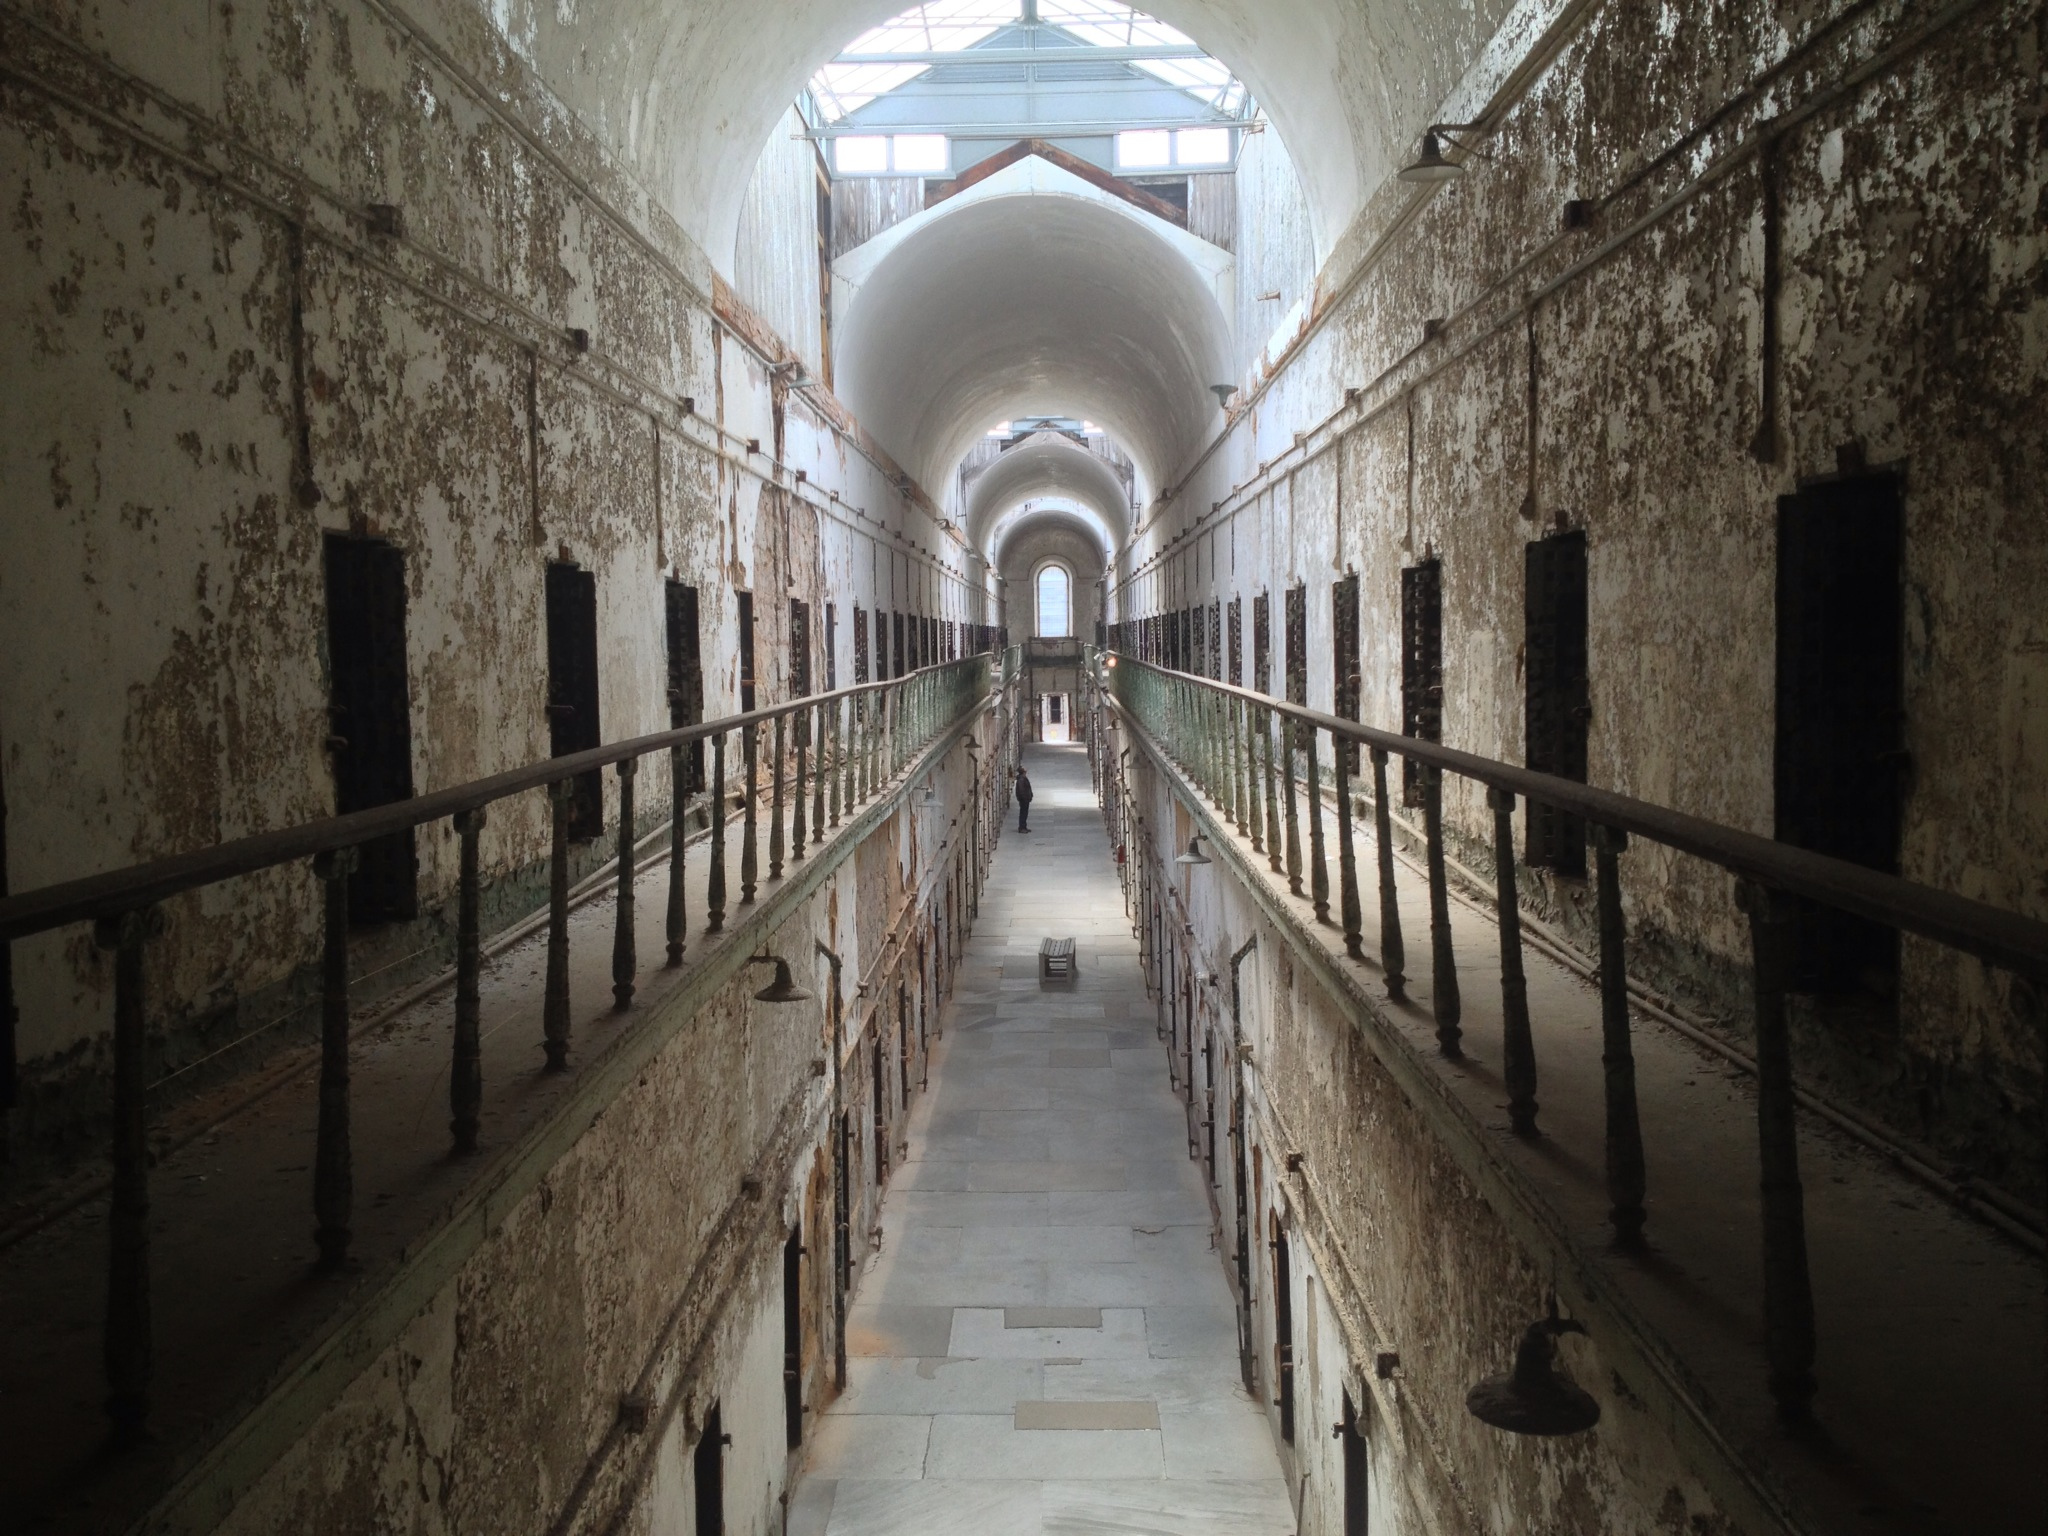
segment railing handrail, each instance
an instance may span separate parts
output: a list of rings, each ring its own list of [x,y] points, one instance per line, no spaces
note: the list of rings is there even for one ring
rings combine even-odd
[[[1925,937],[2019,973],[2048,979],[2048,924],[2002,908],[1611,791],[1370,726],[1204,676],[1165,668],[1122,652],[1108,652],[1120,667],[1131,666],[1180,682],[1192,683],[1291,719],[1523,797],[1700,858],[1784,893],[1815,899],[1838,909]]]
[[[913,680],[1001,658],[994,650],[923,667],[894,678],[866,683],[530,763],[488,777],[357,812],[321,818],[250,835],[149,862],[106,871],[0,898],[0,943],[77,923],[143,909],[177,894],[327,852],[358,846],[384,836],[486,806],[496,801],[609,766],[832,703],[886,691]]]

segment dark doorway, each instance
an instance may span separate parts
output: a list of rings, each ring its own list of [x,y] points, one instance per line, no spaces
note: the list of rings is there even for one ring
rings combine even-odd
[[[884,1073],[883,1045],[878,1033],[871,1041],[870,1063],[873,1100],[872,1154],[877,1189],[887,1182],[889,1168],[889,1126],[887,1082]]]
[[[803,1439],[803,1351],[801,1282],[803,1249],[801,1228],[789,1232],[783,1250],[783,1280],[784,1388],[786,1444],[792,1450],[801,1446]]]
[[[1347,1389],[1342,1395],[1342,1416],[1338,1429],[1342,1447],[1344,1502],[1342,1536],[1368,1536],[1368,1462],[1366,1441],[1360,1432],[1356,1407]]]
[[[837,691],[836,644],[836,632],[837,614],[836,605],[828,602],[824,607],[823,640],[825,671],[825,692]]]
[[[853,682],[856,686],[869,682],[869,633],[866,611],[856,604],[853,610],[854,670]]]
[[[594,574],[567,561],[549,563],[546,574],[546,615],[549,662],[549,703],[551,755],[561,757],[601,746],[598,685],[597,621]],[[602,773],[593,769],[574,778],[568,834],[578,840],[598,838],[603,828]]]
[[[1442,706],[1442,636],[1441,563],[1433,558],[1401,571],[1402,658],[1401,663],[1403,734],[1432,742],[1441,740]],[[1420,765],[1404,756],[1402,764],[1403,803],[1412,806],[1422,804],[1422,775]]]
[[[1243,631],[1242,599],[1234,597],[1228,605],[1227,634],[1227,681],[1234,686],[1241,686],[1243,681],[1242,649]]]
[[[1784,842],[1895,875],[1899,867],[1904,769],[1902,485],[1893,474],[1860,474],[1813,484],[1779,500],[1775,765],[1775,837]],[[1894,929],[1800,899],[1793,904],[1792,981],[1796,990],[1826,995],[1868,993],[1889,999],[1899,971],[1899,940]]]
[[[330,676],[329,743],[335,781],[337,814],[349,814],[413,797],[406,643],[406,590],[403,552],[384,540],[330,535],[325,541]],[[348,890],[350,917],[363,923],[413,919],[417,914],[417,864],[413,829],[405,829],[363,845]]]
[[[788,697],[793,698],[807,697],[811,691],[810,607],[803,600],[791,599],[789,605],[788,662]]]
[[[1262,694],[1271,694],[1271,630],[1269,593],[1260,593],[1254,597],[1253,608],[1253,689]]]
[[[1587,747],[1590,712],[1588,665],[1587,545],[1584,530],[1573,530],[1527,544],[1525,573],[1526,764],[1533,769],[1582,783],[1588,779]],[[1585,829],[1582,819],[1532,799],[1527,808],[1527,863],[1575,877],[1585,874]]]
[[[724,1536],[723,1454],[730,1437],[722,1430],[722,1417],[719,1404],[711,1405],[693,1455],[696,1536]]]
[[[1356,722],[1360,719],[1362,688],[1360,668],[1360,579],[1354,572],[1332,585],[1333,714]],[[1356,741],[1343,741],[1339,746],[1346,773],[1354,775],[1359,771]]]
[[[891,672],[892,677],[900,677],[906,674],[906,639],[905,616],[900,612],[892,612],[893,658]]]
[[[736,592],[739,645],[739,673],[740,707],[743,714],[756,708],[756,667],[754,611],[753,594],[745,592]]]
[[[1237,1282],[1239,1349],[1241,1377],[1248,1393],[1256,1394],[1256,1380],[1251,1283],[1253,1269],[1250,1242],[1254,1226],[1250,1216],[1246,1137],[1241,1076],[1234,1068],[1230,1074],[1231,1124],[1236,1250],[1234,1259]]]
[[[671,727],[678,729],[703,722],[704,697],[697,589],[671,579],[666,584],[666,629],[668,676],[668,695]],[[704,789],[704,746],[700,740],[688,748],[686,793]]]
[[[1290,1249],[1286,1233],[1278,1227],[1276,1218],[1273,1242],[1274,1270],[1275,1370],[1282,1439],[1291,1444],[1295,1438],[1294,1361]]]

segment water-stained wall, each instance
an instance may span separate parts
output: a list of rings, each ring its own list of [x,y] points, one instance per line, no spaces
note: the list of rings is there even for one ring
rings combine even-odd
[[[1180,478],[1123,560],[1114,620],[1242,594],[1249,659],[1252,595],[1273,594],[1278,678],[1280,593],[1307,586],[1309,700],[1332,701],[1331,584],[1353,569],[1361,576],[1363,717],[1399,728],[1400,571],[1433,555],[1443,562],[1444,741],[1516,763],[1524,754],[1524,546],[1554,529],[1584,529],[1590,545],[1590,781],[1749,831],[1774,833],[1777,498],[1858,464],[1899,470],[1905,493],[1903,875],[2038,917],[2048,913],[2048,685],[2043,674],[2048,558],[2039,461],[2048,414],[2044,369],[2040,14],[1990,0],[1930,19],[1914,6],[1721,3],[1520,8],[1437,116],[1485,124],[1461,178],[1429,188],[1388,181],[1321,273],[1311,328],[1235,407],[1230,429]],[[1795,1057],[1808,1078],[2006,1186],[2039,1197],[2043,1001],[2022,982],[1907,938],[1898,1022],[1803,1014]],[[1633,961],[1711,1022],[1746,1030],[1747,937],[1727,875],[1640,843],[1621,862]],[[1543,874],[1524,890],[1567,929],[1588,936],[1591,896],[1584,883]],[[1447,817],[1481,872],[1491,823],[1474,785],[1447,786]]]
[[[827,392],[794,383],[787,362],[817,363],[815,333],[785,344],[541,85],[479,10],[453,3],[410,15],[367,0],[274,0],[252,7],[40,4],[2,20],[10,64],[0,116],[8,217],[0,281],[9,331],[0,542],[0,726],[10,883],[17,892],[333,812],[323,540],[332,533],[380,537],[403,552],[414,792],[443,788],[548,755],[545,568],[566,557],[596,575],[601,738],[615,740],[668,725],[664,581],[697,587],[708,715],[738,706],[738,591],[753,593],[762,702],[787,696],[789,600],[810,604],[814,683],[823,683],[828,603],[841,684],[851,681],[853,604],[979,621],[958,541],[941,535]],[[302,971],[317,925],[311,874],[295,867],[170,901],[148,977],[161,1074],[312,1024]],[[110,1003],[110,964],[80,927],[14,945],[24,1083],[15,1132],[38,1146],[92,1120]],[[442,963],[456,843],[446,826],[419,831],[421,921],[360,937],[364,996]],[[494,811],[483,852],[498,918],[531,909],[547,834],[541,797]],[[815,293],[815,192],[799,179],[759,191],[749,217],[807,248]],[[665,762],[642,774],[643,816],[669,801]]]

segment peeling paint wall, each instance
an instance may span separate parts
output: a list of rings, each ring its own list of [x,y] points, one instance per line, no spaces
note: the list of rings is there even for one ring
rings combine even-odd
[[[1711,1469],[1690,1463],[1668,1424],[1589,1337],[1564,1346],[1563,1366],[1601,1405],[1598,1433],[1546,1440],[1499,1434],[1466,1411],[1466,1388],[1502,1368],[1501,1350],[1542,1310],[1556,1278],[1553,1257],[1531,1253],[1462,1166],[1435,1123],[1375,1052],[1349,998],[1331,996],[1308,969],[1292,935],[1273,925],[1221,860],[1197,872],[1173,866],[1172,853],[1195,828],[1170,783],[1134,748],[1128,783],[1143,830],[1131,855],[1167,913],[1165,941],[1148,936],[1148,963],[1163,955],[1172,996],[1159,999],[1163,1027],[1191,985],[1196,1026],[1179,1048],[1214,1060],[1220,1101],[1211,1104],[1199,1065],[1190,1123],[1215,1116],[1220,1129],[1211,1180],[1220,1252],[1236,1294],[1234,1143],[1220,1132],[1237,1118],[1244,1146],[1253,1394],[1267,1409],[1305,1536],[1337,1536],[1343,1529],[1342,1452],[1332,1433],[1348,1391],[1367,1447],[1371,1529],[1402,1532],[1571,1533],[1602,1531],[1731,1533],[1744,1529],[1715,1498]],[[1281,1439],[1275,1240],[1285,1234],[1290,1258],[1294,1440]],[[1236,1011],[1228,957],[1252,939],[1235,974]],[[1242,1096],[1241,1119],[1227,1100],[1234,1087]],[[1132,743],[1112,731],[1110,754]],[[1381,1352],[1399,1363],[1383,1376]]]
[[[1509,762],[1523,761],[1523,547],[1550,528],[1584,528],[1591,543],[1591,782],[1753,832],[1773,833],[1776,498],[1857,458],[1905,474],[1906,743],[1911,757],[1902,874],[2037,917],[2048,915],[2048,802],[2041,758],[2048,547],[2039,462],[2048,427],[2048,254],[2042,234],[2042,29],[2038,9],[1986,0],[1934,31],[1914,7],[1717,3],[1559,9],[1529,4],[1437,116],[1498,119],[1463,178],[1433,189],[1387,182],[1320,277],[1314,327],[1270,370],[1121,561],[1113,619],[1163,611],[1206,596],[1274,595],[1298,582],[1308,587],[1311,703],[1330,705],[1329,584],[1354,565],[1363,578],[1364,718],[1399,726],[1399,571],[1432,553],[1443,559],[1445,742]],[[1808,1079],[1975,1172],[2039,1200],[2044,1003],[2026,984],[1907,938],[1897,1030],[1802,1017],[1794,1056]],[[1727,874],[1638,842],[1621,863],[1633,965],[1735,1034],[1746,1030],[1747,938]],[[1779,348],[1764,357],[1764,142],[1780,184]],[[1447,784],[1446,815],[1468,863],[1488,870],[1489,817],[1474,785]],[[1590,945],[1589,888],[1540,874],[1529,885],[1537,907]],[[1777,452],[1754,456],[1770,372]],[[1592,200],[1590,228],[1565,227],[1566,200]]]
[[[404,552],[414,792],[438,790],[547,755],[544,567],[565,554],[597,575],[601,735],[611,741],[667,725],[663,580],[698,586],[709,714],[737,708],[735,589],[755,593],[764,703],[785,697],[787,599],[810,602],[820,680],[826,603],[845,627],[855,603],[981,620],[963,560],[829,399],[789,393],[768,371],[789,349],[713,277],[709,262],[542,87],[484,14],[455,3],[411,15],[370,0],[268,0],[254,7],[51,4],[0,21],[12,65],[0,101],[0,170],[9,209],[0,274],[10,426],[0,447],[0,726],[16,892],[332,813],[323,536],[377,534]],[[318,908],[310,871],[285,868],[170,901],[148,976],[159,1073],[230,1061],[313,1024],[306,972]],[[111,1018],[111,965],[80,928],[15,944],[24,1086],[16,1137],[53,1144],[103,1114],[99,1059]],[[366,999],[444,963],[457,845],[447,826],[419,830],[421,921],[362,936],[355,955]],[[547,820],[537,794],[495,809],[483,843],[491,915],[504,922],[535,905]],[[756,216],[814,241],[815,201],[766,199]],[[666,809],[666,762],[641,774],[642,816]]]
[[[724,1459],[726,1529],[735,1536],[775,1536],[796,1456],[785,1444],[782,1243],[795,1230],[802,1239],[802,1397],[813,1425],[833,1393],[831,971],[812,941],[833,947],[843,960],[842,1100],[850,1123],[853,1279],[858,1279],[884,1186],[868,1153],[875,1116],[895,1128],[908,1108],[899,1061],[915,1095],[932,1026],[922,1011],[946,992],[976,783],[975,759],[956,747],[932,773],[937,815],[917,796],[846,854],[822,888],[764,941],[818,997],[797,1005],[753,1001],[760,977],[746,967],[690,1019],[447,1284],[425,1299],[395,1344],[380,1350],[284,1456],[246,1487],[223,1482],[205,1491],[231,1508],[222,1536],[293,1530],[316,1536],[367,1531],[666,1532],[689,1530],[695,1495],[691,1453],[714,1403],[732,1440]],[[630,1396],[647,1404],[646,1429],[621,1428],[621,1401]],[[878,1101],[867,1069],[877,1041],[886,1066]],[[998,750],[991,716],[976,731],[984,759]],[[915,1006],[898,1016],[898,987]]]

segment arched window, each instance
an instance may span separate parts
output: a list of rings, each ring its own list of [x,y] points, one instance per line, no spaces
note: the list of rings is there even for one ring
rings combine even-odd
[[[1048,565],[1039,573],[1037,585],[1037,634],[1043,638],[1063,638],[1071,635],[1070,584],[1067,571],[1058,565]]]

